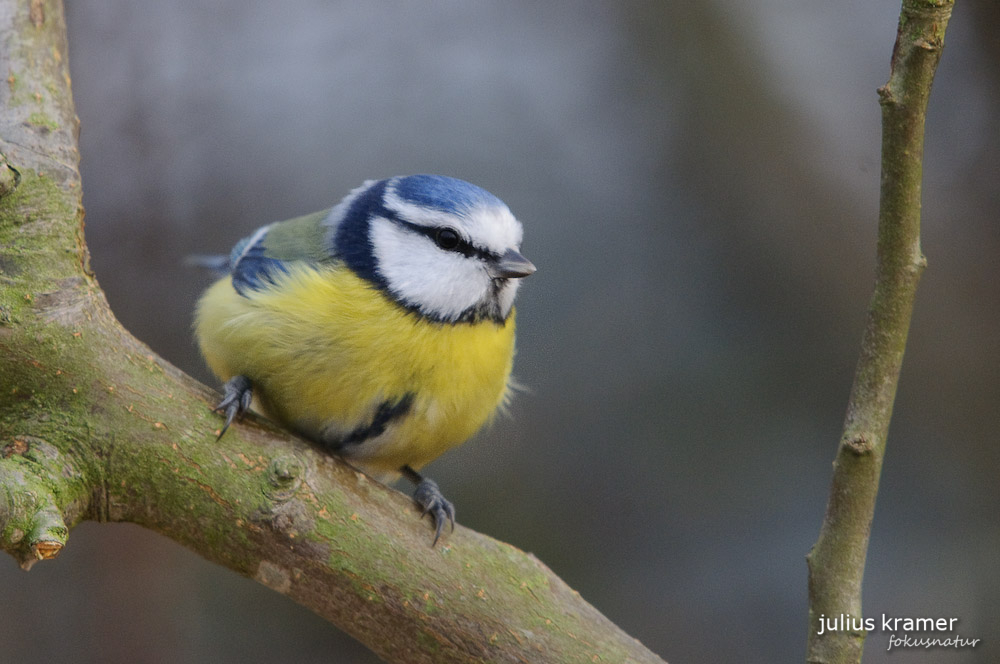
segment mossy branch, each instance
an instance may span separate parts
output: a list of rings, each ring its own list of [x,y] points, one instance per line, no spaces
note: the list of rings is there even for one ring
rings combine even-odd
[[[421,519],[411,500],[262,421],[251,418],[216,441],[220,418],[210,410],[219,396],[183,374],[126,332],[113,316],[89,265],[84,241],[75,116],[70,93],[63,8],[60,0],[0,1],[0,58],[8,67],[7,85],[0,87],[0,545],[24,567],[56,555],[66,545],[70,529],[84,519],[133,522],[160,532],[206,557],[286,595],[350,633],[390,662],[662,662],[659,658],[607,620],[533,556],[460,526],[432,549],[430,522]]]
[[[817,543],[807,557],[809,572],[809,628],[807,661],[826,664],[860,662],[866,633],[819,630],[820,618],[836,618],[843,614],[862,618],[861,589],[870,532],[891,415],[919,279],[926,263],[920,247],[921,184],[925,114],[934,74],[943,49],[945,32],[954,0],[903,0],[888,84],[879,90],[883,121],[881,194],[878,230],[876,280],[836,461],[828,505]]]

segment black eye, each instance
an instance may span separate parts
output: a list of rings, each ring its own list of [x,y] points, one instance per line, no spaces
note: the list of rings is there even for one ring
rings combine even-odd
[[[454,250],[460,243],[461,239],[457,231],[451,228],[445,227],[437,230],[434,237],[437,246],[445,250]]]

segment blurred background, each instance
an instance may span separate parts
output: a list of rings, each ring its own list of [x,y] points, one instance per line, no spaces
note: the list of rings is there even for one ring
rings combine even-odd
[[[328,207],[365,179],[418,172],[445,173],[478,183],[504,199],[526,227],[525,253],[540,269],[521,289],[516,375],[527,387],[507,418],[428,468],[457,506],[460,523],[533,552],[608,617],[670,662],[802,662],[807,629],[805,556],[818,533],[872,283],[879,179],[879,88],[886,80],[900,2],[794,3],[786,0],[685,2],[448,1],[355,3],[314,0],[67,3],[73,88],[80,120],[87,238],[98,277],[122,323],[164,357],[213,386],[189,332],[192,306],[209,279],[180,265],[186,253],[223,251],[261,224]],[[924,250],[930,263],[921,284],[892,426],[865,578],[865,616],[957,617],[959,635],[983,639],[975,649],[887,652],[888,634],[869,635],[865,662],[985,662],[1000,659],[1000,494],[996,490],[1000,453],[1000,260],[1000,7],[989,0],[962,0],[952,21],[929,110],[924,177]],[[152,533],[130,525],[84,523],[59,559],[23,574],[11,558],[0,559],[0,660],[92,662],[373,662],[374,656],[303,608]]]

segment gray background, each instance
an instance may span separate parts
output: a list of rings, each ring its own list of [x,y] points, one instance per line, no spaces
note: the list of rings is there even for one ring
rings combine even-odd
[[[459,522],[535,553],[610,618],[671,662],[801,662],[806,635],[806,553],[817,536],[872,281],[879,172],[879,112],[875,90],[886,81],[899,2],[527,2],[206,2],[136,3],[68,3],[73,88],[81,121],[86,232],[98,277],[122,323],[166,358],[214,386],[190,338],[191,309],[207,278],[180,265],[187,253],[222,251],[263,223],[327,207],[364,179],[416,172],[444,173],[479,183],[505,200],[526,226],[525,253],[539,266],[520,296],[518,379],[530,388],[497,425],[428,468],[458,506]],[[891,433],[868,562],[865,615],[959,617],[958,633],[985,640],[977,650],[885,653],[888,634],[870,635],[865,662],[988,662],[999,658],[998,402],[1000,383],[998,184],[1000,61],[996,2],[960,1],[929,111],[924,194],[924,247],[930,264],[921,285]],[[135,526],[86,524],[75,530],[61,558],[23,575],[10,558],[0,560],[0,660],[94,662],[368,662],[374,657],[316,617],[280,596]]]

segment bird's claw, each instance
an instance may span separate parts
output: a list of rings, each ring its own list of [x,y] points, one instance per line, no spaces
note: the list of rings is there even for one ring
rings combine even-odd
[[[432,547],[436,544],[441,535],[443,527],[446,521],[450,522],[452,531],[454,531],[455,521],[455,509],[452,503],[443,496],[436,482],[426,478],[422,478],[417,485],[414,495],[414,499],[422,511],[421,516],[430,514],[435,522],[436,528]]]
[[[222,437],[236,417],[243,415],[249,409],[252,399],[252,383],[246,376],[238,375],[227,381],[223,387],[223,398],[213,411],[226,413],[226,420],[218,435],[217,439]]]

